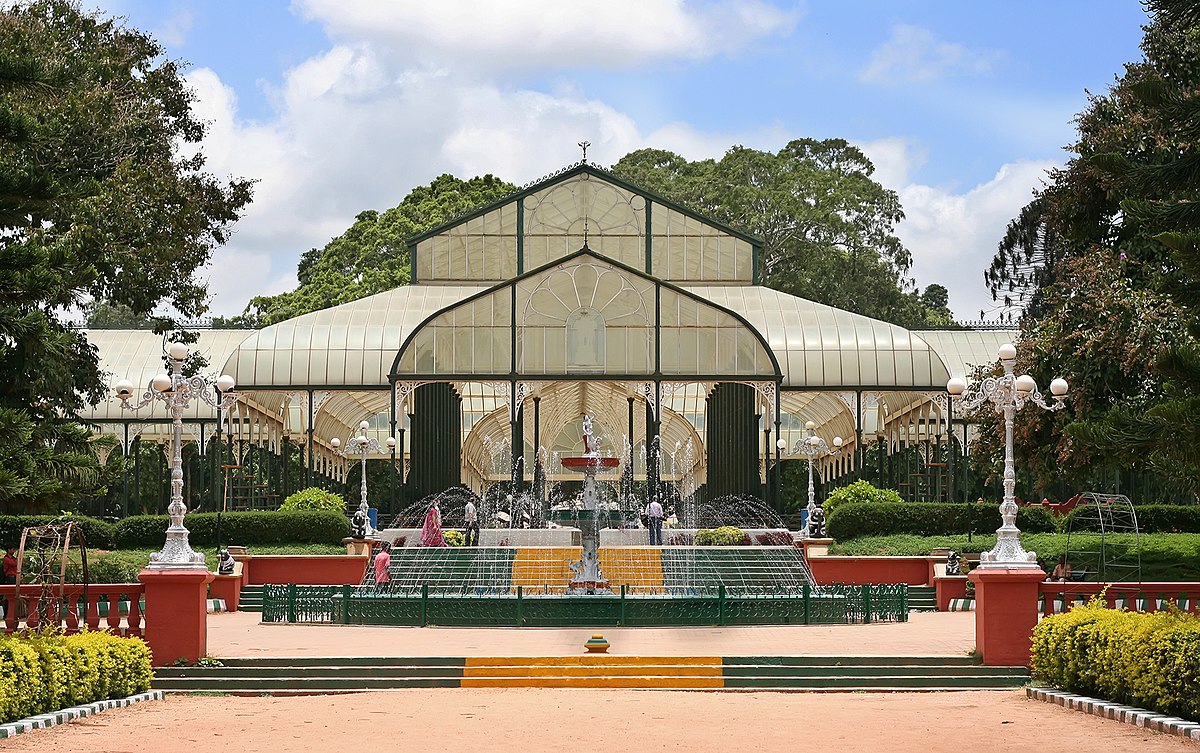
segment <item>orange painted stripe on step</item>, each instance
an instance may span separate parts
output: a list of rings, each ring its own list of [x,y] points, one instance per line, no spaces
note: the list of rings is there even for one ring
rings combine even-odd
[[[464,677],[461,681],[461,687],[468,688],[500,687],[515,688],[636,688],[692,689],[724,689],[724,680],[720,677],[660,677],[654,676],[632,677],[593,676],[591,677],[514,677],[506,678],[484,677]]]
[[[723,658],[711,656],[639,656],[596,654],[580,654],[580,655],[541,657],[465,657],[465,667],[518,666],[624,665],[622,666],[676,666],[699,665],[723,666]]]
[[[462,676],[476,678],[595,677],[723,677],[723,667],[715,665],[697,665],[693,664],[677,665],[652,665],[609,664],[605,665],[537,665],[464,667]]]

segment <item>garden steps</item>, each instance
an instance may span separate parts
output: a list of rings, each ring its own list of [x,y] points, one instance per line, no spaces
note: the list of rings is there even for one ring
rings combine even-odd
[[[248,612],[262,612],[263,604],[263,597],[264,585],[243,585],[241,589],[239,597],[238,610]]]
[[[248,658],[230,659],[225,667],[159,668],[153,687],[174,692],[216,692],[262,694],[315,694],[413,688],[454,687],[557,688],[622,688],[755,691],[867,691],[1019,688],[1030,679],[1024,667],[985,667],[972,657],[759,656],[741,657],[641,657],[594,654],[560,657],[355,657]]]
[[[910,585],[908,588],[908,604],[910,611],[937,611],[936,588],[932,586],[914,586]]]

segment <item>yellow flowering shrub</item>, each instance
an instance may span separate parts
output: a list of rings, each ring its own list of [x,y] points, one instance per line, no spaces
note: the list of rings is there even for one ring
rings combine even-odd
[[[104,632],[84,632],[76,635],[36,634],[0,635],[0,723],[95,701],[132,695],[148,690],[153,679],[150,648],[142,639],[123,638]]]
[[[1200,721],[1200,618],[1173,608],[1155,613],[1137,613],[1107,609],[1101,599],[1042,620],[1033,632],[1032,661],[1035,680],[1072,692]]]

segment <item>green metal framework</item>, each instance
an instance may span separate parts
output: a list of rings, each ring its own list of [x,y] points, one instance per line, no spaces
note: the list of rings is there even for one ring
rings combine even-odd
[[[369,586],[303,586],[293,585],[265,585],[263,593],[263,622],[420,626],[600,627],[623,626],[707,626],[803,624],[850,624],[908,620],[908,587],[904,585],[830,585],[814,589],[807,586],[799,593],[768,589],[731,594],[723,587],[697,590],[687,597],[646,594],[624,587],[614,596],[526,596],[520,586],[511,595],[431,595],[426,585],[401,593],[381,593]]]

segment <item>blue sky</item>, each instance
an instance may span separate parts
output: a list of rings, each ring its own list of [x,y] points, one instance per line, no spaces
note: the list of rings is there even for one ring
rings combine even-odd
[[[1102,94],[1127,63],[1138,59],[1144,14],[1137,0],[824,1],[538,0],[409,2],[402,0],[104,0],[100,8],[156,35],[172,57],[187,60],[200,114],[213,124],[205,150],[215,174],[259,178],[258,197],[208,271],[214,314],[238,313],[252,295],[292,289],[298,255],[345,230],[359,210],[393,207],[411,188],[445,172],[466,176],[487,172],[523,184],[578,158],[577,141],[592,141],[591,157],[605,165],[638,147],[668,148],[692,159],[715,157],[735,143],[775,151],[794,138],[842,137],[862,147],[877,164],[876,179],[899,193],[907,215],[898,232],[914,256],[913,276],[920,287],[937,281],[951,289],[951,306],[962,319],[997,313],[982,284],[982,274],[1005,227],[1074,138],[1073,117],[1086,106],[1086,90]]]

